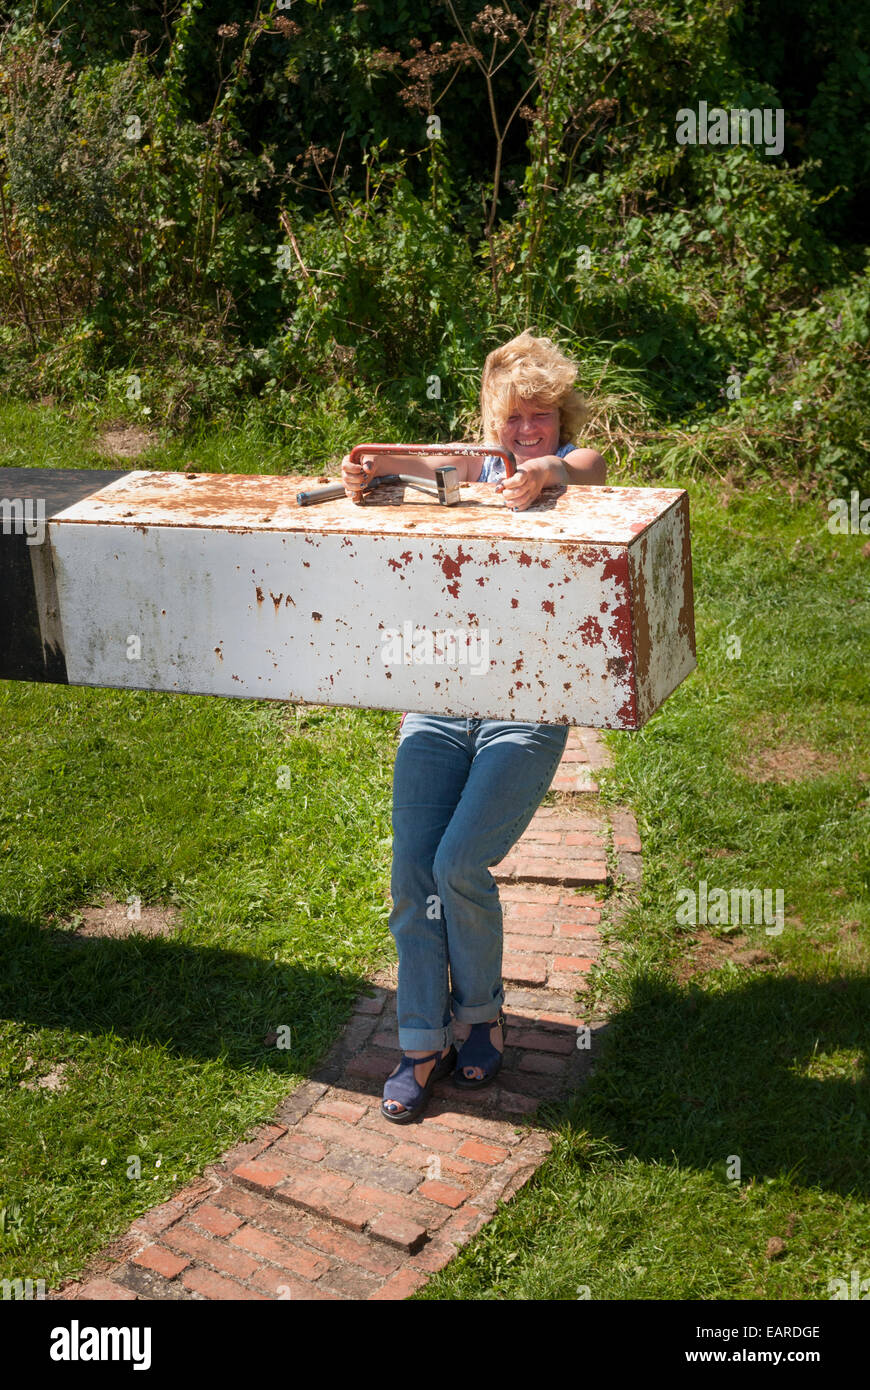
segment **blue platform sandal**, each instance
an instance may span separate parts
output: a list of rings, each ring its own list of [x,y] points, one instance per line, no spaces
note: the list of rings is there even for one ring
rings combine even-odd
[[[405,1123],[411,1121],[425,1108],[435,1083],[451,1072],[456,1064],[457,1056],[455,1046],[451,1045],[447,1055],[441,1058],[441,1049],[424,1057],[412,1058],[403,1053],[398,1072],[386,1079],[380,1111],[384,1118],[395,1123]],[[417,1065],[437,1058],[424,1086],[417,1083],[414,1073]],[[405,1109],[399,1112],[392,1112],[385,1108],[388,1100],[400,1103]]]
[[[504,1052],[499,1052],[490,1041],[490,1030],[497,1023],[501,1026],[503,1047],[506,1039],[506,1022],[504,1013],[501,1009],[497,1020],[487,1021],[472,1025],[470,1033],[459,1052],[453,1079],[453,1085],[460,1089],[479,1089],[492,1083],[501,1068]],[[483,1078],[470,1078],[465,1076],[463,1071],[465,1067],[480,1068],[484,1073]]]

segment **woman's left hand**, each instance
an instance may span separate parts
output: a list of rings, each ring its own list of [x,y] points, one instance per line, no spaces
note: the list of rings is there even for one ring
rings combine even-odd
[[[514,475],[497,484],[496,490],[503,493],[503,499],[506,506],[515,510],[523,510],[530,506],[538,497],[546,484],[549,476],[549,467],[536,460],[529,460],[518,467]]]

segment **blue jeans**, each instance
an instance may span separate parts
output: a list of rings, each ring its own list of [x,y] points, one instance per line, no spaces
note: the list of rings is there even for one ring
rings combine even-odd
[[[396,942],[399,963],[397,999],[399,1043],[403,1050],[444,1050],[453,1040],[453,1022],[472,1023],[495,1019],[504,1000],[502,975],[503,919],[497,884],[488,870],[504,858],[530,823],[556,772],[568,738],[568,726],[444,717],[409,712],[403,721],[394,767],[392,823],[393,835],[390,930]]]

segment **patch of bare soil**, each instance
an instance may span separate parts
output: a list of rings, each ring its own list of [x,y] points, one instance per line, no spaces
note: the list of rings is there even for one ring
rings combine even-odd
[[[691,978],[702,975],[717,968],[730,959],[735,965],[770,970],[776,966],[775,958],[759,947],[752,945],[746,936],[730,935],[726,938],[718,938],[702,930],[696,930],[690,938],[694,944],[686,947],[682,959],[677,966],[676,975],[679,982],[684,983]]]
[[[33,1090],[42,1089],[57,1092],[65,1090],[68,1084],[65,1078],[65,1073],[69,1063],[59,1062],[46,1075],[29,1080],[21,1081],[18,1087]],[[32,1057],[28,1055],[24,1069],[28,1070],[35,1065]]]
[[[107,457],[135,458],[159,441],[155,434],[139,427],[118,423],[106,427],[100,435],[96,446],[98,451]]]
[[[781,783],[807,780],[837,772],[840,765],[835,752],[823,752],[804,742],[788,738],[782,721],[775,725],[770,719],[757,721],[744,730],[749,744],[739,772],[749,780],[758,783],[774,782]]]
[[[369,982],[377,987],[393,991],[397,991],[398,973],[398,963],[394,962],[384,967],[369,976]]]
[[[149,937],[170,937],[180,926],[179,915],[174,908],[158,905],[148,906],[136,903],[128,904],[110,898],[97,905],[88,905],[78,910],[74,919],[64,919],[66,925],[75,920],[75,930],[69,933],[70,939],[77,940],[99,937],[121,939],[137,934]]]

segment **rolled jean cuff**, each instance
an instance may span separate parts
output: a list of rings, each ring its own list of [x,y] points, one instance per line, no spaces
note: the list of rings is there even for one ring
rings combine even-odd
[[[419,1029],[399,1028],[399,1045],[403,1052],[412,1051],[420,1051],[433,1052],[437,1050],[442,1051],[451,1045],[454,1041],[452,1025],[438,1029]]]
[[[455,1022],[465,1024],[473,1024],[490,1020],[498,1017],[498,1013],[504,1007],[504,992],[502,988],[491,1002],[472,1007],[463,1006],[451,999],[452,1009]]]

